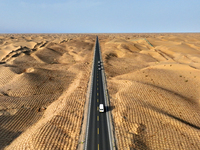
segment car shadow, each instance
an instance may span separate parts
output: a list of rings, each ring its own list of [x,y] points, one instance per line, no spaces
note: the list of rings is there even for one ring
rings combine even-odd
[[[115,107],[116,106],[105,106],[105,112],[112,111]]]

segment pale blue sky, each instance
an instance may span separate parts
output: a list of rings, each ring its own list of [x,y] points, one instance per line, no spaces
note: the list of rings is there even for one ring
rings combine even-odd
[[[174,32],[200,32],[200,0],[0,0],[0,33],[131,33]]]

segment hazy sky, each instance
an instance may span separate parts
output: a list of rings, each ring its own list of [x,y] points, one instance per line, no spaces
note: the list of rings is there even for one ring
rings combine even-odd
[[[200,0],[0,0],[0,33],[122,33],[165,32],[200,32]]]

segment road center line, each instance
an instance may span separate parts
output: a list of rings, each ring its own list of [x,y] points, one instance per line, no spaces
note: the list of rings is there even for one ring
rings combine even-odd
[[[102,58],[100,49],[100,45],[98,41],[98,37],[97,36],[94,51],[94,55],[93,64],[92,68],[93,68],[91,75],[91,85],[90,94],[91,92],[90,99],[89,108],[87,122],[86,136],[85,145],[85,150],[90,150],[95,148],[99,149],[103,147],[100,147],[99,146],[101,142],[101,146],[103,145],[104,149],[107,150],[111,150],[115,149],[112,143],[111,135],[110,133],[111,131],[109,121],[110,116],[106,113],[101,113],[101,122],[103,122],[104,123],[100,123],[100,116],[99,108],[100,110],[99,104],[102,103],[106,103],[102,105],[108,105],[106,104],[107,100],[107,95],[105,92],[106,84],[105,78],[105,74],[102,70],[103,66],[102,62]],[[95,130],[96,128],[97,135],[95,135]],[[101,127],[101,133],[100,135],[99,131]],[[95,105],[97,110],[95,113]],[[97,118],[96,122],[95,120],[95,115]],[[100,99],[101,97],[101,101],[100,103]],[[95,103],[95,99],[97,100]]]

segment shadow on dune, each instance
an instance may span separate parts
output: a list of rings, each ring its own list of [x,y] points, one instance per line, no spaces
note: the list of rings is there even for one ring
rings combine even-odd
[[[168,116],[181,122],[194,128],[200,130],[200,127],[195,125],[180,118],[168,113],[168,112],[165,111],[161,109],[154,106],[147,102],[144,103],[145,107],[151,108],[151,109],[163,114]],[[151,86],[164,90],[177,96],[185,100],[190,103],[194,104],[196,103],[190,100],[190,99],[179,94],[174,92],[175,91],[171,91],[167,89],[165,89],[161,87],[146,83],[135,81],[142,84],[147,84],[145,85]]]
[[[189,125],[189,126],[194,128],[200,130],[200,127],[191,123],[180,118],[168,113],[168,112],[165,111],[152,105],[149,103],[147,105],[146,103],[147,107],[148,107],[155,111],[163,114],[168,116],[181,122],[187,125]]]
[[[11,56],[13,57],[17,57],[22,53],[18,53],[13,55]]]
[[[7,146],[8,145],[18,137],[23,132],[29,127],[34,124],[35,120],[37,120],[41,117],[42,113],[37,112],[36,109],[37,108],[21,108],[13,115],[1,115],[0,118],[0,150]]]
[[[15,139],[23,132],[16,132],[10,131],[0,127],[0,136],[1,134],[0,143],[0,149],[3,149],[7,146]]]
[[[131,143],[129,144],[130,150],[150,150],[150,149],[146,144],[146,129],[147,129],[146,125],[145,125],[141,123],[142,124],[139,124],[137,129],[137,133],[129,132],[128,130],[128,134],[130,134],[131,135]],[[130,138],[130,137],[126,137],[129,138]]]
[[[189,98],[184,96],[180,94],[175,92],[176,91],[172,91],[168,89],[158,86],[152,84],[146,83],[140,81],[136,81],[134,82],[138,82],[138,83],[150,86],[160,89],[164,91],[166,91],[179,97],[183,99],[184,100],[185,100],[190,103],[195,104],[197,104]]]

